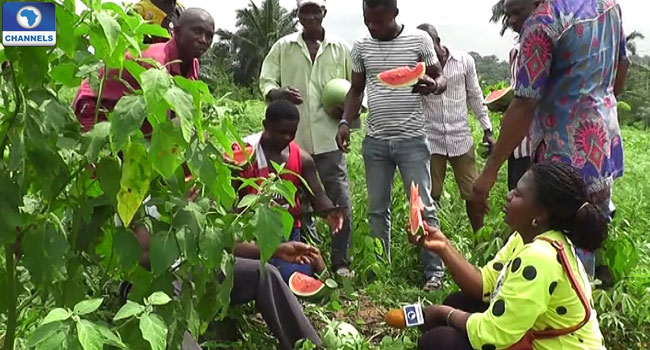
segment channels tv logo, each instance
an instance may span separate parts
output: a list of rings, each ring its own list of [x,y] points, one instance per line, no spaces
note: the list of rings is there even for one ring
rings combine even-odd
[[[29,2],[8,2],[3,4],[2,11],[2,15],[3,23],[2,42],[4,46],[54,46],[56,43],[56,5],[53,3]]]

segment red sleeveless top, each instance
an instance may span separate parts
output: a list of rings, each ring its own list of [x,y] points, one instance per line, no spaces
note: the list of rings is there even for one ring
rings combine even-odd
[[[289,157],[284,168],[297,174],[302,174],[301,150],[297,143],[291,142],[289,145]],[[276,172],[270,164],[264,168],[260,168],[254,156],[251,164],[241,172],[241,177],[246,178],[268,178],[270,172]],[[283,197],[276,197],[276,201],[287,209],[294,217],[294,227],[300,227],[301,223],[300,219],[301,215],[301,208],[298,194],[297,192],[294,199],[295,201],[295,206],[291,207]],[[300,188],[302,186],[302,182],[299,177],[293,174],[282,174],[281,178],[294,184],[295,188]],[[244,190],[250,194],[254,194],[258,191],[252,187],[248,187]],[[238,144],[234,144],[233,148],[240,148]]]

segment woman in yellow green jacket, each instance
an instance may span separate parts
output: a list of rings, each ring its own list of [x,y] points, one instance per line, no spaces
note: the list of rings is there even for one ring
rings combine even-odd
[[[591,295],[591,289],[587,275],[575,252],[575,246],[592,251],[600,247],[607,234],[606,220],[596,206],[587,202],[585,183],[575,169],[564,163],[551,162],[534,165],[521,179],[516,188],[508,194],[504,209],[505,221],[516,231],[493,260],[483,267],[477,268],[466,261],[439,230],[427,227],[427,235],[418,240],[419,244],[441,256],[462,292],[450,295],[444,304],[425,308],[426,331],[419,340],[419,350],[445,349],[478,349],[483,350],[510,349],[517,345],[516,349],[553,350],[602,350],[604,345]],[[529,345],[521,347],[527,340]]]

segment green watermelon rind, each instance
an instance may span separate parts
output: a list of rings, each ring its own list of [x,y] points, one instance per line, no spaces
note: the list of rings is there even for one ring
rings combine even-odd
[[[401,67],[382,72],[377,75],[377,79],[384,85],[394,89],[412,86],[418,82],[426,73],[426,66],[423,62],[419,62],[415,68],[407,67]],[[392,83],[387,80],[396,80],[401,77],[401,81]],[[405,74],[405,77],[400,76]],[[398,77],[394,77],[395,74]]]
[[[338,106],[342,107],[345,101],[345,98],[352,84],[348,80],[342,79],[331,79],[323,88],[322,92],[321,103],[326,110]]]

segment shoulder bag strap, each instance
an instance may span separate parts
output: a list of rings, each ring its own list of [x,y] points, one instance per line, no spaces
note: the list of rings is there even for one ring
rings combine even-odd
[[[591,308],[587,298],[572,269],[565,251],[564,246],[561,242],[541,237],[536,238],[549,242],[557,251],[560,261],[565,271],[568,276],[573,289],[575,290],[585,310],[585,317],[579,324],[570,328],[553,330],[534,331],[532,336],[536,339],[546,339],[566,335],[574,332],[581,328],[588,323],[591,317]]]

